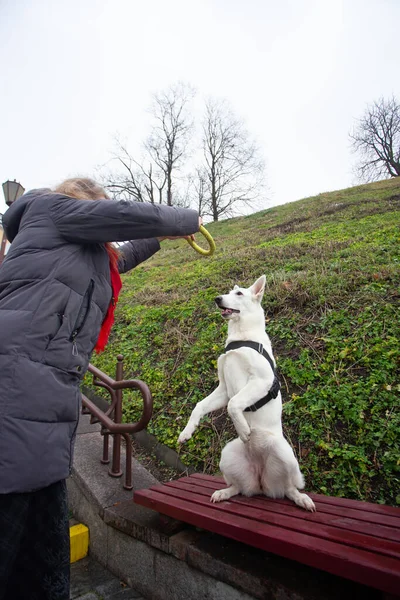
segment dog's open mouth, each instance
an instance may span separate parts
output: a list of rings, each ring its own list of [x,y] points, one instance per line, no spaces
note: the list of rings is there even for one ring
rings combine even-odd
[[[240,311],[236,309],[220,307],[222,317],[226,318],[234,313],[240,313]]]

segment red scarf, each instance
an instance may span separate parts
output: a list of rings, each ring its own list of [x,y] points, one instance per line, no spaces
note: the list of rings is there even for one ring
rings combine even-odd
[[[119,255],[115,247],[110,244],[106,244],[106,249],[109,257],[110,267],[110,272],[112,291],[112,298],[105,317],[103,321],[97,342],[94,350],[98,353],[104,351],[106,345],[114,322],[114,313],[118,299],[119,294],[122,286],[122,282],[119,274],[118,265],[118,259]]]

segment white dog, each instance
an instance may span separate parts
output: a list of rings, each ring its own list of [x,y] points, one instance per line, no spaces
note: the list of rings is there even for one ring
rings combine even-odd
[[[304,480],[292,448],[283,436],[281,420],[282,402],[279,383],[276,374],[270,339],[265,331],[265,318],[261,303],[264,292],[266,279],[263,274],[249,289],[236,287],[228,294],[217,297],[215,301],[228,323],[228,336],[225,351],[218,359],[219,386],[207,397],[196,405],[185,428],[179,436],[178,443],[183,443],[191,438],[202,417],[206,414],[226,406],[239,437],[226,445],[221,454],[220,468],[229,487],[214,492],[211,498],[212,502],[224,501],[237,494],[248,496],[262,493],[271,498],[287,497],[301,507],[311,511],[317,510],[311,498],[298,490],[304,488]]]

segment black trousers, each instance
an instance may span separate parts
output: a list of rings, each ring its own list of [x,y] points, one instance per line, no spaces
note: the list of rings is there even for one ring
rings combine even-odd
[[[64,480],[43,489],[34,492],[24,493],[0,494],[0,600],[69,600],[70,574],[70,549],[69,526],[66,484]]]

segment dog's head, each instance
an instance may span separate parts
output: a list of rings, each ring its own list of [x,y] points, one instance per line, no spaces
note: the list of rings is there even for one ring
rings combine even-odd
[[[241,314],[251,312],[260,305],[265,289],[266,278],[263,274],[253,285],[248,288],[242,288],[236,285],[234,287],[228,294],[222,295],[215,298],[216,303],[221,312],[222,317],[226,319],[239,319]]]

